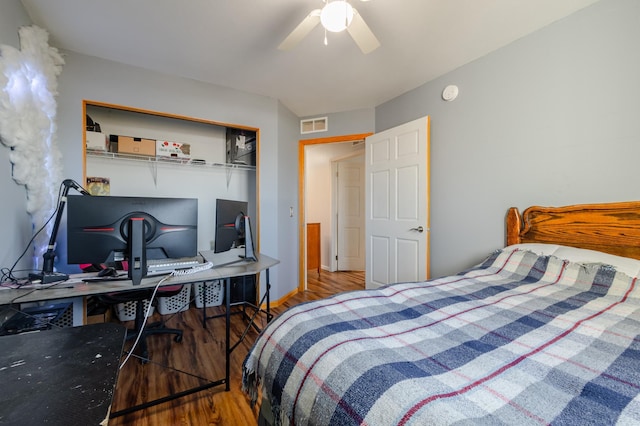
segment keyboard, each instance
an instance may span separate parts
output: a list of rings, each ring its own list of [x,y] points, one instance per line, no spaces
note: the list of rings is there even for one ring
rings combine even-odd
[[[165,259],[160,260],[153,260],[147,262],[147,276],[161,275],[170,273],[176,270],[179,270],[193,268],[201,265],[200,261],[194,260],[187,260]]]

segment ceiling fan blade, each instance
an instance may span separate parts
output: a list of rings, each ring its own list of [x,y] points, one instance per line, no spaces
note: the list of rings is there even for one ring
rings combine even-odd
[[[365,54],[369,53],[379,47],[380,43],[358,12],[354,8],[353,10],[354,14],[353,19],[347,30],[363,53]]]
[[[303,20],[285,39],[278,47],[279,50],[289,50],[293,48],[314,28],[319,24],[321,9],[317,9],[310,12]]]

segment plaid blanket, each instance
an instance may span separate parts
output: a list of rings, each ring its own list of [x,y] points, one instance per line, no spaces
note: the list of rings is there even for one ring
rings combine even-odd
[[[555,424],[589,425],[640,424],[640,283],[609,266],[598,264],[582,265],[524,251],[497,251],[481,264],[464,273],[425,282],[395,284],[379,289],[344,293],[291,308],[271,322],[253,346],[243,365],[243,388],[255,402],[260,386],[277,424],[324,425]]]

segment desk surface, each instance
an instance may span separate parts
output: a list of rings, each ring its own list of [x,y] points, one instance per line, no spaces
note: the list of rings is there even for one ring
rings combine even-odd
[[[31,288],[11,289],[0,289],[0,305],[15,303],[19,303],[96,295],[107,293],[148,288],[156,286],[160,280],[167,276],[160,276],[144,278],[139,286],[133,286],[131,281],[97,282],[89,283],[82,282],[80,277],[87,275],[71,275],[69,282],[54,283],[49,287],[35,290]],[[258,262],[246,261],[241,261],[231,264],[227,262],[204,271],[187,275],[171,277],[165,280],[161,285],[166,286],[202,282],[240,276],[253,275],[275,266],[279,261],[260,253]],[[75,280],[72,288],[68,285]]]
[[[0,337],[0,381],[2,388],[0,395],[0,424],[33,425],[45,424],[56,425],[98,425],[107,417],[114,392],[126,329],[118,324],[108,323],[35,332]]]

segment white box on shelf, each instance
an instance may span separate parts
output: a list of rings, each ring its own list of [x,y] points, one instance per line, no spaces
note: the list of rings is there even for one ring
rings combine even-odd
[[[98,132],[90,131],[86,131],[86,148],[92,150],[96,150],[105,151],[107,148],[107,141],[106,134]]]
[[[205,306],[209,307],[222,305],[224,293],[223,280],[217,280],[204,283],[193,283],[193,289],[195,297],[195,304],[197,308],[202,308]]]
[[[156,156],[161,157],[185,158],[187,159],[191,158],[191,151],[190,144],[169,141],[157,140],[156,143]]]
[[[189,309],[191,292],[191,285],[184,285],[179,293],[173,296],[167,297],[158,297],[158,306],[157,304],[158,311],[161,315],[165,315],[185,311]]]

